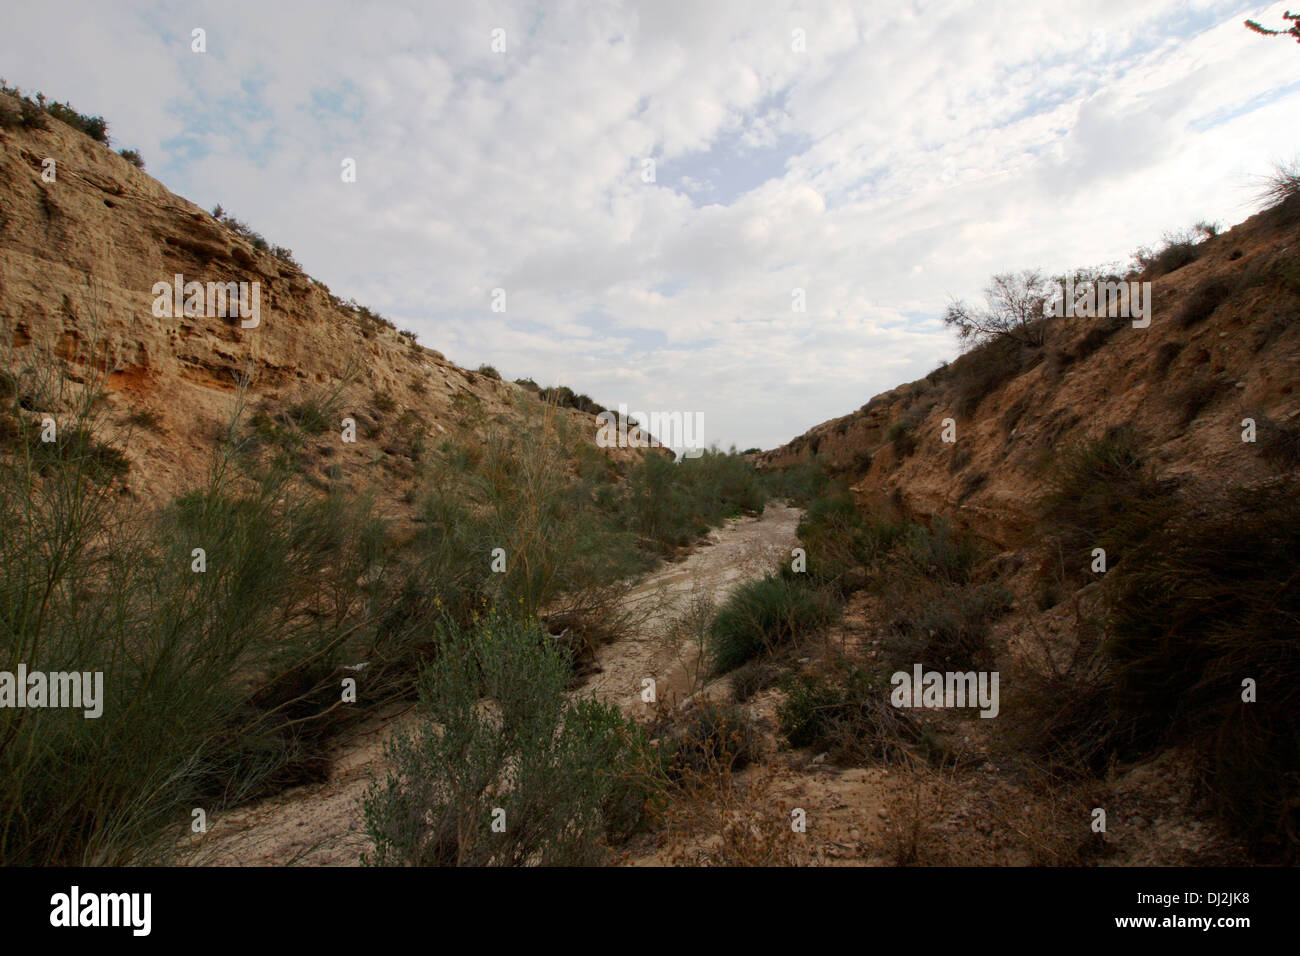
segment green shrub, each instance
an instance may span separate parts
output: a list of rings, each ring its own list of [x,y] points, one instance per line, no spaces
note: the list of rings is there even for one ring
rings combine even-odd
[[[144,427],[154,431],[161,431],[162,425],[162,417],[153,411],[145,408],[135,408],[128,414],[127,421],[134,426]]]
[[[56,471],[72,471],[100,483],[106,483],[129,473],[129,461],[120,448],[98,441],[90,431],[75,421],[56,428],[54,441],[44,441],[44,428],[40,421],[9,419],[20,423],[11,426],[13,437],[24,443],[28,463],[34,473],[46,476]]]
[[[145,169],[145,163],[141,155],[138,151],[133,149],[124,148],[118,151],[119,155],[137,168],[143,170]]]
[[[861,512],[851,494],[841,488],[835,488],[810,501],[805,515],[798,528],[799,537],[808,557],[808,574],[812,582],[845,597],[854,590],[865,586],[866,581],[860,578],[860,571],[868,571],[881,562],[902,538],[906,530],[904,525],[887,517],[870,518]]]
[[[556,386],[538,389],[537,394],[544,402],[590,414],[598,414],[607,410],[586,395],[575,393],[572,389],[566,386]],[[530,378],[519,382],[531,382]]]
[[[1046,773],[1068,780],[1105,775],[1115,759],[1130,759],[1141,755],[1135,744],[1135,722],[1113,706],[1113,674],[1099,648],[1097,632],[1090,618],[1076,623],[1074,646],[1066,656],[1058,647],[1039,646],[1038,653],[1021,657],[1022,670],[1005,683],[1003,714],[1008,717],[1010,732],[1009,744],[1020,753],[1029,755]],[[1054,599],[1049,593],[1039,603]]]
[[[1201,506],[1138,547],[1124,564],[1109,604],[1107,650],[1115,672],[1114,706],[1133,717],[1148,747],[1182,739],[1196,746],[1208,798],[1233,829],[1247,837],[1259,855],[1295,861],[1300,855],[1300,783],[1294,769],[1300,765],[1300,493],[1293,479],[1280,485],[1236,491]],[[1255,682],[1258,698],[1250,704],[1242,701],[1244,680]]]
[[[832,480],[828,472],[818,460],[802,460],[796,465],[761,471],[758,477],[767,494],[773,498],[786,499],[796,504],[803,505],[821,495]]]
[[[478,373],[495,380],[501,380],[500,373],[492,366],[488,364],[481,364],[477,370]]]
[[[212,211],[212,215],[223,225],[249,242],[257,250],[267,252],[287,264],[300,269],[300,265],[295,258],[291,249],[282,246],[270,244],[262,234],[252,229],[249,225],[226,213],[219,203]],[[357,313],[362,320],[364,329],[371,332],[370,326],[380,324],[395,328],[392,323],[366,308],[358,306],[354,301],[343,303],[327,292],[331,301],[336,305]]]
[[[709,527],[720,524],[728,518],[761,513],[765,505],[767,490],[750,461],[739,454],[711,449],[694,458],[685,458],[676,464],[666,456],[652,451],[630,470],[626,496],[620,501],[620,508],[629,525],[642,539],[662,553],[670,553],[705,535]]]
[[[767,652],[825,628],[834,618],[835,608],[824,594],[802,582],[772,573],[763,578],[746,582],[737,588],[719,610],[710,626],[708,646],[715,675],[725,673]]]
[[[332,410],[326,403],[316,399],[309,399],[290,406],[287,413],[295,425],[308,435],[318,435],[329,429],[330,423],[328,416]]]
[[[468,628],[446,625],[440,631],[438,652],[419,678],[422,721],[413,732],[400,734],[385,748],[392,768],[383,781],[374,781],[362,801],[366,827],[374,846],[373,863],[425,865],[572,865],[600,863],[607,859],[609,842],[625,834],[639,819],[645,797],[636,784],[639,755],[644,751],[640,732],[614,706],[569,696],[570,663],[535,623],[491,614]]]
[[[291,249],[277,245],[271,245],[269,250],[272,255],[279,260],[297,268],[301,268],[300,264],[295,258]]]
[[[565,622],[574,639],[616,632],[628,614],[618,601],[629,577],[646,566],[632,535],[594,502],[593,479],[573,481],[567,441],[551,422],[530,430],[521,442],[519,433],[500,428],[489,432],[484,445],[465,448],[447,445],[431,463],[406,585],[386,627],[399,634],[427,619],[437,601],[443,610],[462,621],[485,604],[506,606],[530,615],[547,614]],[[504,571],[494,574],[494,550],[503,550]]]
[[[1058,542],[1066,561],[1067,575],[1072,580],[1089,572],[1093,548],[1105,549],[1108,569],[1116,566],[1128,550],[1159,530],[1175,509],[1174,484],[1154,476],[1141,457],[1132,434],[1118,428],[1097,441],[1074,445],[1064,450],[1046,476],[1048,489],[1041,502],[1040,530]]]
[[[110,141],[107,123],[102,116],[91,116],[79,113],[68,104],[55,101],[45,107],[45,111],[54,118],[89,136],[98,142],[108,145]]]
[[[195,805],[213,810],[293,782],[319,778],[324,764],[322,735],[342,719],[334,668],[363,649],[366,596],[355,583],[373,570],[382,529],[336,499],[306,495],[281,472],[243,473],[229,445],[217,457],[208,483],[158,513],[134,512],[115,489],[99,481],[100,462],[86,451],[102,418],[102,382],[92,381],[62,414],[64,443],[51,443],[43,463],[22,454],[0,455],[0,610],[7,660],[26,663],[30,670],[103,672],[102,716],[92,720],[70,709],[0,710],[0,858],[13,865],[124,864],[156,859],[176,837]],[[30,394],[41,407],[56,407],[70,389],[50,379],[53,362],[16,373],[16,394]]]
[[[18,106],[16,110],[0,109],[0,128],[48,129],[47,115],[40,105],[22,93],[19,89],[9,87],[0,79],[0,94],[5,94],[13,98]]]

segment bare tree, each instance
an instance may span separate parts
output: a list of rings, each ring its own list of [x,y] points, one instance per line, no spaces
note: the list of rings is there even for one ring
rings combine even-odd
[[[1038,270],[1030,270],[1017,273],[1003,273],[994,276],[985,291],[987,305],[983,308],[971,307],[961,300],[954,301],[943,316],[945,324],[956,328],[960,338],[969,348],[1001,338],[1032,346],[1042,346],[1045,334],[1044,306],[1048,298],[1048,282]]]

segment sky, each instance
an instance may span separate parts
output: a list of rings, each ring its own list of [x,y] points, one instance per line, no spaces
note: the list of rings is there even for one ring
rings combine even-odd
[[[649,0],[602,2],[158,2],[13,3],[0,36],[0,77],[108,119],[115,146],[137,148],[162,184],[209,210],[217,203],[281,246],[336,294],[372,307],[457,363],[574,388],[609,407],[703,415],[705,442],[769,449],[953,358],[959,347],[940,319],[952,298],[978,300],[993,273],[1032,268],[1056,271],[1128,260],[1135,249],[1203,219],[1230,226],[1256,211],[1260,177],[1300,152],[1300,44],[1247,32],[1246,17],[1278,25],[1286,4],[1136,0],[881,3]],[[344,182],[344,160],[355,160],[356,182]]]

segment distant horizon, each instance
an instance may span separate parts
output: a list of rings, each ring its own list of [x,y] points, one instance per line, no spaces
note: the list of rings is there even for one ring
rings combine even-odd
[[[1201,219],[1233,226],[1256,211],[1254,181],[1298,151],[1290,124],[1300,105],[1296,44],[1248,32],[1245,18],[1277,23],[1287,4],[1145,2],[991,10],[971,2],[853,12],[834,5],[623,3],[561,12],[533,3],[465,11],[452,4],[297,10],[260,6],[134,2],[88,9],[56,3],[12,10],[0,50],[5,81],[107,119],[114,146],[140,150],[151,176],[207,210],[218,204],[294,254],[305,270],[345,299],[356,298],[465,368],[490,363],[505,377],[566,385],[608,407],[705,416],[704,445],[770,450],[959,354],[940,317],[951,297],[976,300],[993,273],[1035,267],[1052,273],[1113,262]],[[355,183],[339,176],[346,159],[355,160]],[[204,52],[192,51],[194,29],[202,29]]]

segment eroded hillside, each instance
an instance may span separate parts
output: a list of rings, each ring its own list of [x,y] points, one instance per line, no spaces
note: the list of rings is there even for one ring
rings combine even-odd
[[[1137,328],[1126,318],[1063,318],[1050,323],[1042,348],[983,347],[919,379],[879,395],[853,413],[823,423],[758,459],[761,467],[782,467],[816,458],[846,476],[868,508],[892,501],[920,518],[945,516],[1005,549],[1026,544],[1033,534],[1032,502],[1042,493],[1053,461],[1063,448],[1100,438],[1115,428],[1132,431],[1147,458],[1167,475],[1213,486],[1264,482],[1277,474],[1276,462],[1294,462],[1295,429],[1300,425],[1300,396],[1295,395],[1300,356],[1300,226],[1284,209],[1260,214],[1198,245],[1195,259],[1164,275],[1134,277],[1152,282],[1154,305],[1149,328]],[[1242,442],[1242,420],[1249,417],[1258,423],[1255,443]],[[955,441],[944,442],[944,419],[954,419]]]
[[[520,407],[535,404],[529,389],[454,364],[364,307],[342,301],[283,254],[175,194],[111,149],[61,122],[47,118],[45,128],[0,123],[0,329],[9,367],[57,357],[82,381],[93,369],[106,373],[110,411],[103,438],[111,442],[129,430],[127,488],[135,497],[163,501],[199,480],[233,412],[238,381],[248,376],[247,401],[266,418],[327,408],[333,413],[307,464],[317,478],[352,479],[382,467],[385,491],[398,498],[410,484],[421,449],[445,439],[473,442],[492,424],[518,428]],[[174,284],[177,274],[189,283],[258,283],[257,321],[205,300],[205,310],[236,314],[155,316],[155,283]],[[597,429],[591,413],[560,407],[574,435],[593,440]],[[357,442],[338,442],[343,416],[355,419]],[[0,111],[16,116],[20,101],[0,93]],[[631,448],[605,450],[615,461],[640,454]]]
[[[1225,233],[1144,251],[1126,282],[1151,282],[1150,324],[1117,308],[1099,317],[1039,318],[991,337],[917,382],[900,386],[758,458],[771,473],[827,475],[799,532],[807,548],[808,575],[842,597],[844,618],[827,641],[805,641],[796,682],[776,698],[791,743],[800,735],[856,767],[864,739],[878,743],[868,763],[889,763],[892,745],[925,771],[904,785],[916,793],[903,829],[893,831],[897,862],[1215,863],[1295,858],[1295,662],[1300,623],[1295,558],[1300,437],[1300,245],[1300,198],[1292,170],[1281,172],[1270,208]],[[923,732],[882,721],[879,712],[890,675],[913,667],[1001,675],[1002,705],[995,719],[970,721],[944,708],[921,714]]]

